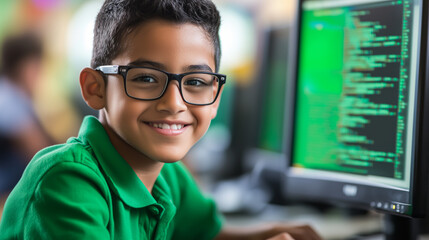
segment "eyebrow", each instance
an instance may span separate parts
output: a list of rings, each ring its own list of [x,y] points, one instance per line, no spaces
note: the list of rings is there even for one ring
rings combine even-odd
[[[163,70],[167,69],[166,68],[166,66],[164,64],[157,62],[150,61],[146,60],[139,59],[137,60],[132,62],[127,65],[134,66],[138,66],[151,67]],[[187,66],[183,69],[185,73],[186,72],[199,71],[204,71],[213,72],[213,70],[206,64],[197,64],[195,65],[191,65]]]
[[[193,65],[187,66],[184,70],[188,72],[195,71],[204,71],[213,72],[213,71],[208,65],[204,64],[199,64],[201,65]]]
[[[128,64],[128,65],[133,66],[147,66],[159,69],[165,69],[165,65],[164,65],[160,63],[146,60],[142,60],[140,59],[135,61],[134,61]]]

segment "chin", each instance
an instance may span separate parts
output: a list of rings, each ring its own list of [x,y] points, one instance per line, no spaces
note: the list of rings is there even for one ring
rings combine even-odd
[[[179,154],[165,155],[152,156],[155,157],[152,159],[162,163],[172,163],[177,162],[183,159],[186,156],[183,156]]]
[[[174,163],[179,161],[183,159],[184,158],[161,158],[157,161],[159,162],[166,163]]]
[[[186,157],[187,151],[183,151],[183,149],[179,149],[172,147],[168,147],[170,148],[161,148],[149,155],[149,158],[156,161],[163,163],[172,163],[180,161]]]

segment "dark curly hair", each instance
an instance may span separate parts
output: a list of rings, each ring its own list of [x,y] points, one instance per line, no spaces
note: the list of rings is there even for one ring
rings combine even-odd
[[[220,19],[220,15],[213,2],[209,0],[106,0],[103,5],[97,17],[94,30],[93,56],[91,62],[91,67],[95,68],[98,66],[111,64],[112,60],[120,53],[122,44],[123,37],[130,33],[140,24],[146,21],[154,19],[161,19],[180,24],[185,23],[190,23],[202,27],[213,44],[215,55],[216,73],[219,69],[219,65],[221,52],[219,35]]]

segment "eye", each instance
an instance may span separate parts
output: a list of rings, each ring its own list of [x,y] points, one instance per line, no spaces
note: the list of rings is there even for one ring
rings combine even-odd
[[[132,82],[139,83],[157,83],[156,77],[155,79],[154,77],[147,75],[143,75],[141,76],[137,76],[131,79]]]
[[[186,80],[184,84],[189,86],[193,86],[200,87],[206,86],[208,85],[206,81],[204,79],[192,78],[194,79],[190,79]]]

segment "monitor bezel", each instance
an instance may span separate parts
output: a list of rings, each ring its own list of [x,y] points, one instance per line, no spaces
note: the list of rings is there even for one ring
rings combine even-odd
[[[426,215],[427,189],[429,185],[428,163],[423,159],[429,159],[429,80],[426,74],[429,70],[427,47],[429,43],[428,35],[428,1],[419,0],[422,7],[421,12],[420,59],[418,66],[418,86],[416,124],[414,140],[415,144],[413,153],[414,165],[412,169],[410,191],[400,189],[381,187],[376,185],[364,184],[332,178],[319,178],[302,175],[292,165],[294,132],[296,105],[296,95],[299,64],[300,33],[302,5],[305,0],[299,0],[296,7],[292,33],[292,38],[290,42],[290,68],[287,87],[287,104],[285,128],[285,150],[287,165],[285,181],[283,190],[286,198],[295,200],[299,200],[331,203],[335,205],[343,205],[367,209],[372,209],[391,214],[415,217],[421,217]],[[409,204],[409,207],[404,207],[400,209],[392,209],[392,205],[386,204],[395,202]]]

